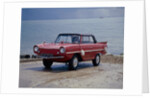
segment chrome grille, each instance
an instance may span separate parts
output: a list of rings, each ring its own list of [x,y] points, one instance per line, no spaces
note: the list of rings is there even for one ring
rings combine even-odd
[[[52,54],[42,54],[39,56],[46,57],[52,57],[54,55]]]

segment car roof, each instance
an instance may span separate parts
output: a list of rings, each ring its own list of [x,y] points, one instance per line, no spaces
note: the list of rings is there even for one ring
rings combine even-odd
[[[87,36],[94,36],[91,34],[85,34],[73,33],[61,33],[58,35],[77,35],[82,36],[80,35]]]

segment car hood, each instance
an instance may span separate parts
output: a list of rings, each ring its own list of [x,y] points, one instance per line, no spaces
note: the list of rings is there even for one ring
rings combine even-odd
[[[64,48],[71,45],[71,44],[66,43],[68,44],[64,43],[44,43],[36,45],[40,48],[45,49],[60,49],[60,47],[64,47]]]

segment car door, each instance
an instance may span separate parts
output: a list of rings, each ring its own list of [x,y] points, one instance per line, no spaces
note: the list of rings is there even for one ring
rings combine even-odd
[[[97,53],[98,48],[95,41],[94,42],[93,36],[89,36],[89,44],[90,42],[89,47],[90,47],[89,50],[90,59],[94,59]]]
[[[81,53],[83,60],[87,60],[91,59],[91,55],[92,55],[91,51],[93,47],[92,46],[93,43],[90,43],[90,38],[89,40],[90,36],[84,35],[83,34],[81,41],[80,47],[81,49]]]

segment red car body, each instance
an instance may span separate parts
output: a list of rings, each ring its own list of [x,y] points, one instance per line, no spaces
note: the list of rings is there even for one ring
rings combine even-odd
[[[35,54],[36,54],[42,58],[45,59],[55,62],[68,62],[72,59],[74,55],[78,55],[78,60],[80,61],[93,60],[97,54],[101,55],[106,54],[107,42],[97,42],[94,36],[92,35],[75,34],[69,33],[62,33],[64,34],[59,34],[55,42],[56,43],[45,43],[45,42],[41,44],[35,45],[33,49]],[[59,41],[61,38],[59,37],[65,37],[66,39],[72,38],[71,41],[75,36],[76,43],[75,40],[73,44],[73,42],[69,42]],[[62,51],[61,49],[62,47]],[[38,49],[35,49],[36,48]]]

